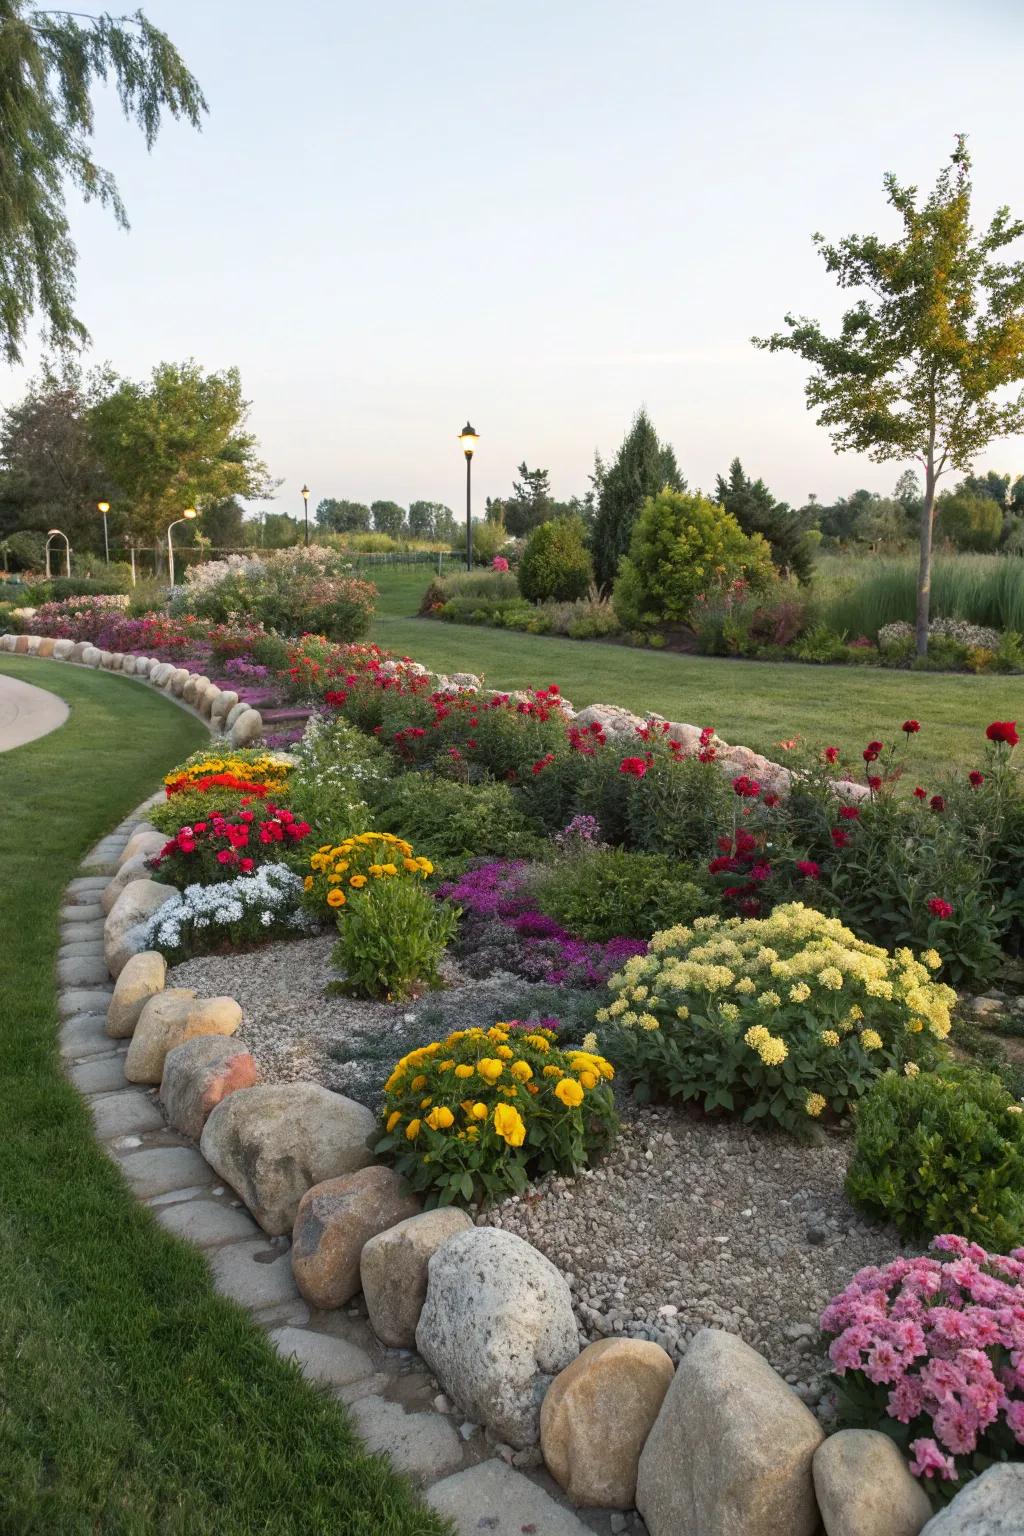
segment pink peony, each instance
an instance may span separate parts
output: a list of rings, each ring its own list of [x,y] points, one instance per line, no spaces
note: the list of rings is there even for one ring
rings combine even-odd
[[[951,1457],[944,1455],[933,1438],[918,1438],[912,1442],[909,1447],[913,1457],[910,1466],[911,1472],[918,1477],[929,1477],[937,1474],[948,1480],[957,1478],[955,1465]]]

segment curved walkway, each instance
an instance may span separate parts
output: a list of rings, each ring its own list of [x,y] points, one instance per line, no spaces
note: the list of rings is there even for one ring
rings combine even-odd
[[[69,714],[68,704],[57,695],[9,676],[0,675],[0,752],[8,751],[46,735],[65,723]]]

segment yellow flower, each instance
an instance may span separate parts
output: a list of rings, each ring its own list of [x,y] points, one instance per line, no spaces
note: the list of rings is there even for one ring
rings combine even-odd
[[[910,1078],[914,1078],[918,1076],[920,1072],[920,1068],[918,1064],[909,1060],[904,1065],[903,1071],[906,1076]]]
[[[477,1064],[476,1070],[485,1081],[492,1083],[496,1083],[504,1071],[504,1063],[499,1059],[483,1057]]]
[[[525,1141],[526,1127],[517,1109],[512,1104],[496,1105],[493,1116],[493,1123],[495,1131],[509,1146],[518,1147]]]
[[[532,1067],[524,1060],[516,1060],[510,1068],[510,1073],[517,1081],[525,1083],[531,1079],[533,1075]]]
[[[936,970],[940,968],[942,963],[941,957],[935,949],[928,949],[922,953],[921,958],[922,962],[931,970]]]
[[[502,1044],[497,1047],[495,1051],[495,1055],[506,1061],[513,1059],[514,1054],[513,1050],[508,1045]]]
[[[840,990],[843,985],[843,975],[837,966],[826,966],[819,974],[819,983],[830,990]]]
[[[420,1074],[412,1079],[410,1086],[412,1091],[418,1091],[423,1089],[427,1084],[427,1079],[425,1075]]]
[[[772,990],[768,990],[758,996],[757,1001],[757,1005],[764,1008],[772,1008],[777,1007],[781,1004],[781,999],[778,993]]]
[[[805,1109],[807,1114],[812,1117],[818,1117],[825,1108],[827,1102],[824,1096],[816,1092],[812,1092],[807,1095],[805,1103]]]
[[[485,1102],[478,1101],[471,1104],[467,1112],[473,1120],[484,1121],[488,1115],[488,1107]]]
[[[542,1070],[542,1075],[547,1078],[553,1078],[557,1079],[563,1076],[563,1070],[558,1066],[554,1064],[547,1064]]]
[[[386,1123],[386,1131],[391,1132],[400,1121],[401,1115],[399,1111],[395,1110],[390,1115]]]
[[[314,881],[312,875],[308,875],[304,878],[303,885],[304,891],[308,891],[313,887]]]
[[[864,1048],[868,1050],[874,1050],[882,1048],[883,1042],[881,1037],[874,1029],[864,1029],[860,1035],[860,1041]]]
[[[502,1042],[508,1041],[508,1031],[501,1024],[496,1024],[487,1031],[488,1038]]]
[[[467,1079],[473,1075],[473,1067],[467,1064],[459,1064],[454,1069],[456,1078]]]
[[[544,1036],[537,1034],[531,1034],[525,1037],[525,1042],[536,1050],[545,1053],[550,1050],[550,1044]]]
[[[690,1011],[686,1005],[679,1005],[676,1009],[676,1017],[683,1021],[685,1021],[689,1016]]]
[[[925,1027],[924,1021],[920,1018],[912,1017],[907,1023],[906,1027],[909,1032],[914,1033],[919,1033],[923,1031]]]
[[[822,1043],[829,1047],[837,1047],[840,1043],[840,1036],[837,1031],[830,1029],[826,1029],[821,1032],[820,1037]]]
[[[804,1002],[811,994],[811,987],[805,982],[798,982],[791,987],[789,991],[789,1000],[794,1003],[798,1004]]]
[[[420,872],[420,866],[416,859],[408,857],[403,859],[403,865],[406,871],[412,873],[416,873]]]
[[[432,1129],[437,1131],[449,1129],[454,1124],[454,1117],[450,1109],[444,1106],[436,1106],[426,1118],[426,1124]]]
[[[431,1096],[427,1096],[422,1099],[419,1106],[421,1110],[429,1108],[433,1101]]]
[[[744,1036],[744,1042],[753,1049],[758,1050],[763,1043],[771,1038],[769,1029],[763,1025],[756,1025],[748,1029]]]
[[[554,1091],[556,1097],[568,1108],[576,1107],[582,1102],[584,1095],[582,1087],[572,1078],[562,1078],[556,1085]]]
[[[398,873],[397,866],[393,863],[389,862],[380,866],[382,874],[386,876],[396,875]]]
[[[351,877],[349,881],[350,886],[357,889],[361,889],[367,882],[367,876],[358,874]]]
[[[415,1117],[408,1125],[405,1132],[406,1138],[411,1141],[417,1138],[421,1128],[421,1120]]]
[[[733,1023],[738,1019],[740,1010],[734,1003],[725,1002],[720,1005],[719,1010],[720,1015],[727,1023]]]
[[[343,891],[337,888],[333,888],[327,893],[326,900],[328,905],[333,908],[340,908],[346,904],[347,899]]]
[[[584,1089],[591,1090],[597,1086],[598,1078],[593,1071],[585,1070],[579,1074],[579,1080]]]
[[[779,1065],[788,1057],[788,1049],[785,1043],[781,1038],[769,1036],[759,1047],[758,1053],[763,1063],[770,1066]]]
[[[734,990],[738,995],[750,995],[756,991],[756,985],[751,977],[747,976],[743,976],[736,982]]]

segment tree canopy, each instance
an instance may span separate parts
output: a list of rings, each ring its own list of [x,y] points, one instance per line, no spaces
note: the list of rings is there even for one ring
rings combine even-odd
[[[111,370],[98,367],[85,376],[76,365],[69,363],[59,369],[47,366],[41,378],[30,383],[23,399],[5,409],[0,420],[0,530],[63,528],[76,549],[94,544],[99,525],[96,504],[99,499],[110,499],[108,477],[90,437],[89,413],[112,384]],[[116,513],[110,528],[117,529]]]
[[[315,519],[318,526],[329,532],[342,533],[357,531],[369,531],[371,523],[371,508],[364,504],[345,499],[325,498],[318,503],[315,514]]]
[[[716,501],[735,517],[745,534],[761,533],[771,546],[773,562],[783,574],[794,574],[801,583],[809,582],[813,572],[813,544],[801,519],[787,504],[776,500],[762,479],[750,481],[738,457],[733,460],[727,477],[717,476]]]
[[[9,363],[20,361],[25,332],[33,313],[41,311],[47,344],[60,351],[85,343],[88,332],[74,313],[77,256],[66,210],[67,188],[110,208],[118,224],[127,229],[127,216],[113,175],[94,160],[91,145],[94,128],[93,89],[112,78],[124,116],[138,125],[151,149],[164,112],[198,127],[206,104],[199,86],[165,33],[149,23],[141,11],[122,17],[40,9],[35,0],[0,0],[0,344]]]
[[[606,467],[598,457],[595,468],[596,511],[591,532],[591,542],[596,579],[603,587],[614,580],[620,560],[629,549],[635,523],[645,502],[666,488],[676,491],[685,491],[685,481],[680,473],[672,446],[661,442],[645,410],[641,409],[636,416],[611,465]]]
[[[933,191],[921,202],[916,186],[901,185],[891,173],[883,179],[889,203],[901,220],[901,235],[888,243],[875,234],[846,236],[836,246],[815,235],[827,268],[842,289],[867,290],[844,314],[838,335],[828,335],[816,320],[786,314],[787,331],[753,341],[762,348],[793,351],[812,365],[805,396],[838,450],[864,451],[876,461],[916,458],[924,470],[917,614],[917,648],[922,655],[927,651],[931,580],[931,550],[938,478],[951,469],[968,471],[976,455],[994,438],[1024,430],[1024,391],[1006,393],[1024,377],[1024,261],[1005,260],[1004,249],[1024,235],[1024,223],[1002,206],[979,235],[972,230],[970,160],[963,136],[959,136],[949,164],[940,172]]]

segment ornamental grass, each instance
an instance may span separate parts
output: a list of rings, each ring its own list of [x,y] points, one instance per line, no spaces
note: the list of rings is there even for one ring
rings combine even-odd
[[[596,1015],[599,1024],[615,1027],[613,1055],[636,1083],[641,1096],[666,1096],[699,1103],[705,1111],[740,1113],[746,1122],[770,1118],[798,1136],[823,1114],[844,1115],[883,1071],[932,1064],[950,1031],[955,992],[932,979],[941,962],[933,949],[918,957],[905,947],[891,953],[859,939],[839,921],[798,903],[779,906],[765,919],[703,917],[654,935],[648,955],[631,958],[609,984],[616,997]]]
[[[613,1140],[618,1125],[610,1083],[615,1071],[595,1050],[560,1050],[551,1029],[517,1021],[458,1031],[409,1053],[398,1062],[385,1086],[384,1133],[374,1149],[389,1160],[414,1189],[426,1192],[428,1205],[498,1199],[510,1191],[522,1193],[531,1178],[553,1170],[569,1175],[589,1163]]]

